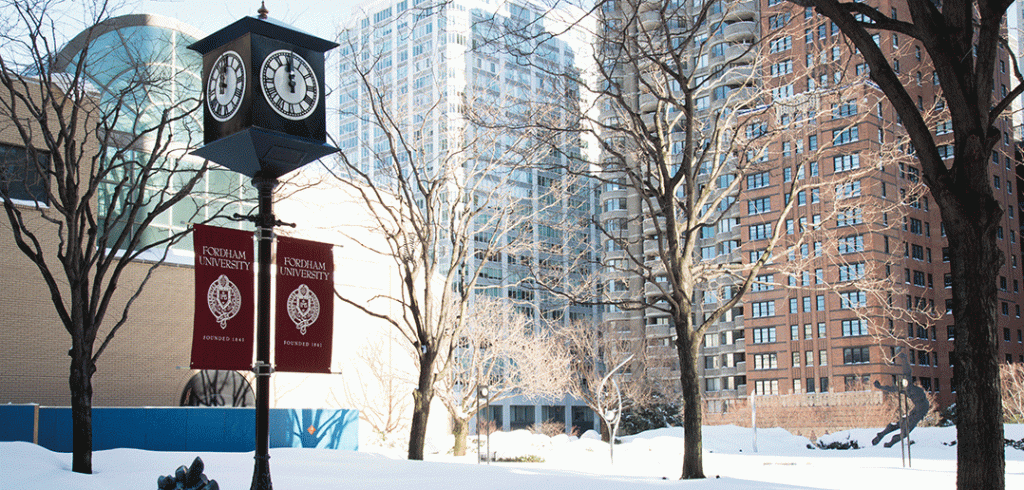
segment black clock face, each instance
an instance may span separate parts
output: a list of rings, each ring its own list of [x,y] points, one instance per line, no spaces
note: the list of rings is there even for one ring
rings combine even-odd
[[[219,122],[224,122],[232,118],[238,111],[245,91],[246,77],[245,68],[241,58],[236,51],[225,51],[214,63],[209,74],[207,84],[207,104],[211,116]]]
[[[301,120],[310,115],[318,105],[319,95],[319,86],[315,73],[307,61],[301,56],[290,50],[277,50],[268,55],[264,60],[260,72],[260,77],[264,96],[274,111],[283,117],[292,120]]]

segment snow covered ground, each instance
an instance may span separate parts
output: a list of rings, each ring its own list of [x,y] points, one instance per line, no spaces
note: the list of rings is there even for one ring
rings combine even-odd
[[[826,441],[856,439],[863,450],[823,450],[806,448],[809,441],[780,429],[760,429],[757,433],[757,453],[752,451],[753,430],[732,426],[704,427],[704,463],[707,481],[677,481],[682,461],[682,428],[659,429],[624,438],[615,448],[614,464],[609,461],[608,447],[591,432],[579,438],[565,436],[547,437],[521,431],[491,435],[491,449],[499,458],[532,455],[545,459],[543,463],[503,463],[476,465],[475,440],[470,441],[471,455],[458,458],[441,454],[431,455],[426,462],[407,461],[394,451],[367,447],[360,452],[308,449],[271,449],[271,471],[275,488],[312,490],[357,489],[530,489],[581,489],[590,490],[672,488],[731,490],[766,489],[847,489],[928,488],[932,490],[955,489],[956,448],[950,444],[955,438],[955,428],[919,428],[913,432],[912,467],[903,469],[899,444],[890,449],[869,446],[875,430],[866,429],[833,433]],[[157,452],[127,449],[94,452],[94,475],[71,473],[71,454],[55,453],[28,443],[1,442],[0,447],[3,463],[0,472],[0,489],[25,490],[80,489],[85,490],[156,489],[156,479],[201,456],[206,466],[206,475],[226,490],[249,488],[253,466],[252,453],[209,453]],[[1006,448],[1006,488],[1024,488],[1024,451]],[[1024,439],[1024,425],[1006,425],[1006,438]]]

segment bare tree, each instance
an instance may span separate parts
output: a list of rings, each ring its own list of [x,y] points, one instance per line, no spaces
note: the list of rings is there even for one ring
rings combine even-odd
[[[534,137],[530,132],[474,126],[461,116],[461,108],[476,104],[475,99],[455,95],[438,85],[449,78],[447,71],[438,70],[430,56],[418,61],[420,91],[416,94],[397,94],[387,82],[392,77],[390,51],[360,45],[355,30],[342,35],[343,74],[340,91],[363,92],[362,105],[340,115],[376,138],[351,148],[344,140],[339,165],[333,169],[341,185],[350,185],[366,204],[372,217],[369,232],[384,239],[386,246],[376,247],[362,241],[370,250],[393,261],[401,290],[396,294],[373,298],[368,304],[341,298],[370,315],[390,323],[413,347],[418,372],[414,398],[408,458],[422,459],[430,407],[438,382],[450,375],[468,319],[468,309],[475,294],[492,295],[532,295],[529,276],[518,274],[503,276],[488,264],[529,260],[526,251],[535,239],[534,217],[559,204],[560,200],[532,193],[528,164],[543,157],[544,149],[530,144]],[[443,5],[408,10],[394,20],[396,26],[436,7],[443,15]]]
[[[1024,364],[1016,363],[1006,363],[1000,366],[1000,375],[1002,394],[1003,412],[1004,420],[1008,423],[1019,423],[1024,420]]]
[[[188,233],[187,221],[206,221],[205,201],[211,198],[199,189],[208,164],[184,159],[198,127],[199,99],[176,91],[174,82],[184,68],[199,72],[199,60],[187,68],[164,59],[147,59],[138,46],[92,45],[96,38],[114,27],[104,21],[109,13],[106,2],[91,3],[79,8],[92,25],[60,52],[63,7],[46,1],[7,1],[0,8],[4,28],[0,53],[0,132],[14,136],[15,146],[5,146],[0,195],[13,243],[35,265],[50,294],[57,315],[70,337],[70,377],[73,443],[73,472],[92,473],[92,379],[99,358],[129,320],[131,307],[170,249]],[[142,279],[125,289],[120,280],[127,273],[140,273]],[[119,65],[125,75],[110,81],[112,65]],[[172,206],[179,224],[154,226],[170,220]],[[180,208],[174,206],[191,198],[196,201]],[[153,43],[171,42],[167,39],[153,39]],[[178,50],[170,49],[164,55],[171,56]]]
[[[597,106],[579,116],[586,122],[574,130],[594,133],[602,150],[599,178],[604,184],[600,227],[603,271],[600,301],[616,311],[609,323],[617,328],[628,328],[619,318],[632,312],[667,320],[626,334],[643,340],[648,375],[677,377],[684,405],[685,451],[682,478],[702,478],[700,347],[709,328],[732,314],[764,265],[783,255],[776,246],[800,247],[786,236],[795,230],[797,198],[812,194],[812,186],[807,179],[789,184],[775,204],[760,208],[757,226],[739,227],[740,197],[747,176],[769,172],[771,135],[791,129],[772,124],[773,109],[786,104],[788,93],[770,91],[757,83],[755,62],[762,48],[752,36],[724,47],[706,21],[716,8],[740,8],[713,2],[651,4],[628,2],[599,2],[602,21],[595,33],[595,73],[575,79],[594,97]],[[801,222],[801,233],[818,227],[818,223]],[[650,369],[660,361],[651,354],[662,351],[661,369]],[[750,231],[745,244],[741,240],[742,228]],[[709,63],[710,58],[723,58],[724,62]],[[716,243],[706,243],[717,232]]]
[[[454,454],[460,456],[465,455],[470,420],[481,408],[477,401],[479,387],[487,387],[487,400],[492,403],[515,396],[538,397],[564,395],[569,371],[569,359],[564,356],[556,337],[550,330],[538,327],[532,318],[516,310],[512,301],[482,297],[476,299],[468,311],[469,318],[460,338],[450,375],[443,379],[437,393],[452,418],[455,439]]]
[[[391,444],[398,433],[408,430],[409,426],[408,412],[411,407],[407,396],[413,385],[410,373],[402,372],[389,357],[396,355],[404,358],[407,354],[403,348],[397,353],[390,348],[391,339],[378,339],[371,341],[361,349],[358,355],[358,364],[349,372],[358,382],[345,384],[345,401],[359,409],[361,419],[365,421],[382,443]]]
[[[1017,85],[1010,90],[993,90],[1010,82],[1001,79],[999,67],[1008,51],[1002,28],[1010,0],[907,1],[906,9],[881,10],[868,4],[833,0],[794,0],[797,5],[812,8],[832,21],[859,51],[870,70],[870,77],[885,95],[902,122],[923,171],[923,178],[940,210],[950,251],[955,337],[955,387],[959,404],[957,487],[1002,489],[1005,485],[997,332],[998,305],[996,280],[1005,258],[995,237],[1005,211],[993,193],[988,162],[1009,123],[1003,119],[1012,101],[1024,90],[1016,60],[1010,60]],[[910,79],[900,74],[894,60],[874,39],[883,33],[919,43],[935,70],[933,83],[940,87],[953,131],[951,163],[939,151],[940,143],[907,89]],[[910,17],[898,17],[899,10]]]
[[[647,360],[645,342],[626,332],[621,332],[606,327],[596,327],[590,323],[575,322],[560,330],[559,336],[571,363],[568,393],[580,400],[596,413],[602,420],[602,438],[611,443],[613,436],[612,420],[623,411],[638,406],[643,406],[652,400],[655,393],[667,387],[655,385],[656,381],[647,377]],[[611,405],[615,405],[616,413],[606,417]]]
[[[792,147],[778,142],[815,124],[822,93],[806,96],[793,93],[792,87],[761,84],[757,74],[783,69],[763,62],[787,40],[779,38],[756,40],[753,27],[756,13],[749,4],[713,2],[610,2],[597,3],[601,25],[595,30],[594,73],[560,75],[579,84],[596,102],[579,113],[580,126],[568,127],[538,120],[537,125],[551,131],[575,131],[598,140],[602,154],[597,177],[603,184],[600,235],[602,270],[599,301],[611,310],[606,320],[616,329],[640,328],[627,334],[645,340],[646,375],[677,378],[684,405],[685,453],[681,478],[702,478],[700,349],[710,328],[735,317],[741,300],[757,281],[762,269],[786,271],[785,259],[822,244],[825,220],[832,219],[857,227],[869,219],[858,181],[870,168],[827,175],[817,173],[817,159],[834,145]],[[806,159],[771,198],[742,200],[745,190],[768,186],[769,174],[780,177],[779,158]],[[868,90],[851,78],[835,85],[835,92],[849,97],[866,97]],[[831,203],[823,213],[811,216],[796,212],[797,205]],[[714,21],[719,16],[738,21],[723,37],[724,24]],[[742,208],[752,217],[739,224]],[[856,120],[843,122],[851,135]]]

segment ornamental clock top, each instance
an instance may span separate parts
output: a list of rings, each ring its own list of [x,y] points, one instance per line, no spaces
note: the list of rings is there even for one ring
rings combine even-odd
[[[244,17],[229,25],[192,44],[189,48],[204,55],[245,34],[251,33],[288,42],[302,48],[321,52],[325,52],[339,45],[335,42],[323,39],[298,29],[290,25],[265,16],[261,11],[261,17]]]
[[[339,150],[326,144],[326,114],[324,98],[325,52],[339,45],[268,18],[265,6],[261,6],[258,17],[245,17],[188,46],[203,55],[204,135],[205,146],[191,153],[247,175],[279,176],[304,164]]]

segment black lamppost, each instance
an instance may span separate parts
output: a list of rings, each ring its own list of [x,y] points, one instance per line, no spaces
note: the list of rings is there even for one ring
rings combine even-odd
[[[285,224],[275,219],[272,208],[272,196],[279,177],[338,149],[326,144],[324,89],[324,53],[338,44],[308,34],[268,18],[269,11],[262,4],[257,17],[245,17],[188,47],[203,55],[204,133],[205,146],[192,153],[252,178],[258,193],[258,211],[256,216],[246,218],[255,223],[258,233],[257,316],[256,359],[253,369],[257,377],[256,398],[255,463],[251,490],[270,490],[272,486],[269,465],[269,414],[270,382],[273,366],[270,356],[270,279],[273,227]]]

